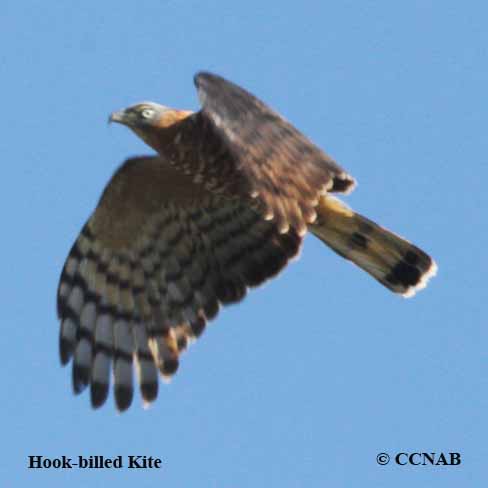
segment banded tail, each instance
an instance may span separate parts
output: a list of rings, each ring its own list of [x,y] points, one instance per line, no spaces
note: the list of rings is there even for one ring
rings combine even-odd
[[[423,251],[409,242],[361,215],[356,213],[338,199],[329,195],[321,196],[317,209],[317,221],[309,227],[310,231],[341,256],[351,261],[371,275],[388,289],[405,297],[413,296],[417,291],[425,287],[429,279],[436,274],[437,266],[433,259]]]

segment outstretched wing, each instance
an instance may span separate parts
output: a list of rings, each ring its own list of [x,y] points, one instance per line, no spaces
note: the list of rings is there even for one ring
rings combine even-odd
[[[202,113],[213,125],[216,132],[237,162],[237,167],[243,174],[250,188],[251,196],[259,200],[263,207],[267,219],[273,219],[282,233],[293,227],[302,236],[306,231],[306,224],[315,222],[316,214],[314,208],[317,204],[320,195],[326,192],[346,192],[352,190],[355,184],[354,179],[322,151],[288,122],[247,91],[217,75],[201,72],[196,75],[194,80],[202,106]]]
[[[104,403],[108,394],[110,371],[113,371],[116,405],[121,410],[128,408],[133,398],[133,363],[135,363],[143,399],[147,402],[154,400],[158,389],[158,370],[164,375],[170,375],[177,370],[179,354],[190,340],[200,335],[207,321],[216,315],[220,305],[239,301],[245,296],[247,287],[256,286],[278,273],[299,250],[301,239],[295,232],[280,234],[274,223],[265,221],[243,201],[210,194],[201,186],[193,184],[190,177],[175,171],[160,156],[129,159],[115,174],[107,186],[95,211],[86,224],[70,252],[61,275],[57,299],[60,322],[60,354],[63,365],[73,358],[73,388],[77,394],[90,384],[92,406],[97,407]]]

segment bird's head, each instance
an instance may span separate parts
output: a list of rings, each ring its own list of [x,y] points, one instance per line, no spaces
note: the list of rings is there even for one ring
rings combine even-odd
[[[142,102],[119,111],[113,112],[109,118],[109,123],[114,122],[122,124],[127,126],[152,147],[157,150],[156,143],[156,139],[161,137],[166,130],[176,126],[176,124],[191,115],[194,112],[183,110],[177,110],[152,102]]]

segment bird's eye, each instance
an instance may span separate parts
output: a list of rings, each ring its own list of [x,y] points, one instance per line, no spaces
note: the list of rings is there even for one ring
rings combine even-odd
[[[141,116],[146,119],[148,119],[152,118],[154,114],[154,110],[151,108],[146,108],[141,111]]]

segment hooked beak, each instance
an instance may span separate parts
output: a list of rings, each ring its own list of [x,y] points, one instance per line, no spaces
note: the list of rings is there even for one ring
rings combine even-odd
[[[108,124],[114,122],[122,124],[127,125],[128,121],[128,117],[126,112],[125,110],[122,110],[111,113],[108,119]]]

